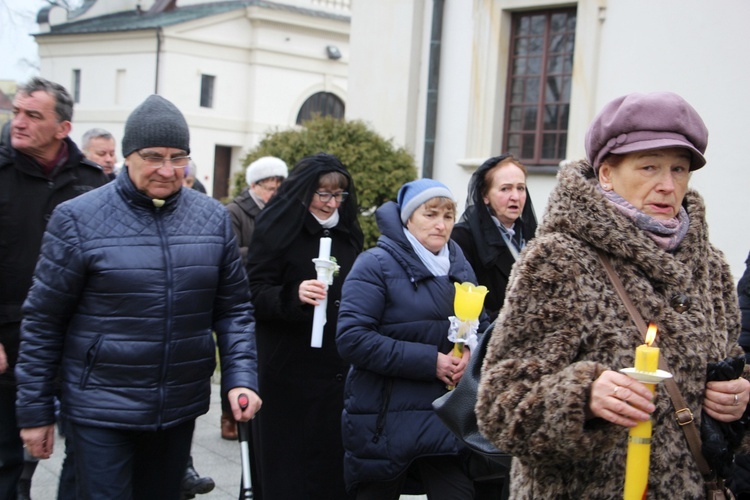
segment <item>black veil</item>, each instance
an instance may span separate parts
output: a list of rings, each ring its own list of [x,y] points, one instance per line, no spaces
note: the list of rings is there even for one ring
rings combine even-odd
[[[459,223],[469,227],[474,241],[486,241],[490,250],[482,253],[481,257],[484,265],[488,265],[493,262],[500,250],[499,247],[506,246],[504,239],[491,217],[492,215],[489,209],[484,203],[482,194],[487,186],[486,174],[499,163],[511,157],[510,155],[500,155],[488,159],[475,171],[470,180],[466,202],[466,207]],[[527,198],[521,215],[516,224],[520,226],[523,236],[527,241],[535,235],[537,227],[537,220],[530,195],[527,188]]]
[[[251,251],[255,248],[264,252],[281,250],[291,244],[303,226],[307,212],[322,175],[331,172],[341,173],[347,178],[348,184],[345,189],[349,194],[345,202],[338,207],[339,217],[338,225],[344,227],[348,232],[352,242],[358,250],[362,248],[364,237],[357,218],[358,210],[356,191],[351,175],[338,158],[325,152],[302,158],[291,171],[287,179],[283,181],[278,190],[258,216],[253,236],[253,242],[250,246]]]

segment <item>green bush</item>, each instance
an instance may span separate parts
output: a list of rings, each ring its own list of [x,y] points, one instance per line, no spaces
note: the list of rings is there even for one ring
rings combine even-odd
[[[386,140],[370,129],[362,121],[346,121],[328,117],[316,117],[297,129],[269,132],[243,160],[244,167],[262,156],[275,156],[284,160],[291,169],[303,157],[323,152],[337,156],[350,172],[356,186],[360,213],[359,218],[365,238],[365,249],[375,244],[379,235],[374,215],[375,209],[389,200],[394,200],[401,185],[416,178],[416,169],[413,157],[403,148],[396,148],[391,140]],[[231,198],[235,196],[245,187],[245,170],[234,175],[230,187]]]

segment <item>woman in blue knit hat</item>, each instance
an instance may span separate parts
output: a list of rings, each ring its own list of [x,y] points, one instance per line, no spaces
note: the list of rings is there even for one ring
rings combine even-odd
[[[465,470],[466,450],[436,415],[430,404],[460,380],[471,355],[467,346],[461,358],[451,356],[453,342],[449,340],[449,317],[454,314],[454,282],[476,282],[475,274],[458,246],[449,239],[456,217],[456,202],[448,188],[435,180],[423,179],[405,184],[398,192],[397,202],[389,202],[377,209],[376,216],[381,235],[376,246],[359,256],[344,284],[338,325],[337,344],[340,355],[352,365],[347,379],[342,427],[345,452],[345,477],[348,489],[356,491],[358,500],[398,499],[401,493],[426,492],[430,499],[473,498],[473,485]],[[482,315],[480,329],[487,326],[487,316]]]

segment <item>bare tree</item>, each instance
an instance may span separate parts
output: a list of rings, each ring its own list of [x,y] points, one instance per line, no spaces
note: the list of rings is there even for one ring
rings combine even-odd
[[[63,8],[69,12],[73,11],[78,8],[82,5],[84,0],[44,0],[51,6],[57,6]]]
[[[57,6],[72,12],[83,5],[84,0],[0,0],[0,21],[3,52],[0,56],[0,78],[21,78],[20,74],[34,74],[39,72],[39,61],[34,55],[28,55],[30,46],[33,42],[29,34],[35,32],[35,25],[36,17],[40,9],[47,6]]]

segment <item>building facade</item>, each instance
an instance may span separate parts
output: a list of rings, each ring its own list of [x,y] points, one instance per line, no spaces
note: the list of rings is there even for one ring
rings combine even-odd
[[[750,222],[747,197],[750,175],[744,159],[744,135],[750,104],[743,94],[750,85],[750,67],[744,50],[750,36],[744,25],[750,14],[750,3],[743,0],[708,2],[700,0],[383,0],[353,2],[346,118],[368,121],[377,131],[413,152],[424,175],[444,181],[463,202],[471,172],[487,157],[511,151],[529,168],[528,186],[541,217],[560,162],[584,158],[584,133],[597,111],[612,98],[635,91],[673,91],[685,97],[702,115],[710,132],[706,167],[694,173],[690,183],[706,198],[712,242],[725,252],[735,275],[740,278],[750,246]]]
[[[349,2],[338,0],[289,0],[285,2],[243,1],[86,0],[79,9],[69,14],[59,8],[44,8],[38,15],[40,31],[35,37],[38,44],[42,76],[67,86],[76,101],[72,136],[76,141],[90,127],[104,127],[120,139],[128,114],[150,94],[157,93],[174,102],[185,115],[191,130],[191,155],[197,165],[198,177],[215,198],[227,197],[230,174],[241,169],[241,158],[268,131],[293,127],[303,118],[333,103],[342,116],[347,98],[347,71],[349,28]]]

